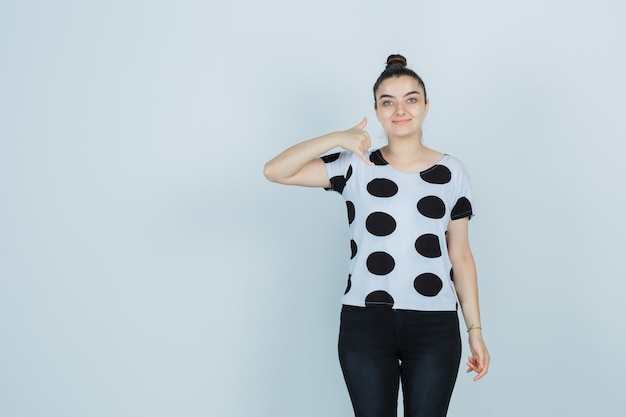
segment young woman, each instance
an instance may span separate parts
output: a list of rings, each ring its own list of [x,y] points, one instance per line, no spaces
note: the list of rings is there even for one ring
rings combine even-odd
[[[351,238],[348,285],[343,297],[339,341],[339,358],[356,417],[396,417],[400,380],[403,392],[405,417],[437,417],[446,415],[459,367],[461,346],[457,309],[460,303],[469,338],[470,355],[467,372],[476,372],[474,380],[482,378],[488,371],[489,354],[482,337],[476,271],[468,237],[468,222],[473,214],[469,179],[462,163],[455,158],[424,146],[420,129],[430,107],[423,80],[406,65],[406,59],[400,55],[391,55],[384,70],[374,85],[374,106],[377,118],[387,134],[388,144],[377,150],[369,151],[371,144],[364,119],[350,130],[330,133],[295,145],[266,163],[264,173],[270,181],[286,184],[326,188],[340,193],[346,201]],[[324,155],[336,147],[344,148],[341,152]]]

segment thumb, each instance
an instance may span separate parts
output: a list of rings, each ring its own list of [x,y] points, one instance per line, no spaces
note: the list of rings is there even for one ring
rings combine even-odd
[[[367,124],[367,118],[365,117],[364,116],[362,120],[358,125],[357,123],[356,128],[361,130],[364,129]]]

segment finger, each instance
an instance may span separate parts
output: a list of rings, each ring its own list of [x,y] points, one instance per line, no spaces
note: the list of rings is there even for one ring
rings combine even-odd
[[[483,377],[487,374],[487,369],[483,369],[474,377],[474,381],[477,381]]]
[[[486,375],[488,371],[488,364],[486,358],[480,357],[478,358],[470,357],[467,363],[468,368],[467,373],[474,371],[478,374],[472,380],[477,381]]]
[[[479,373],[483,370],[483,368],[480,363],[477,362],[475,358],[472,357],[471,356],[466,364],[468,367],[467,373],[471,372],[472,371]]]
[[[359,150],[356,152],[359,157],[368,165],[372,165],[372,163],[367,157],[363,151]]]
[[[468,362],[466,365],[468,366],[468,373],[472,371],[474,371],[478,373],[481,372],[482,368],[472,363]]]
[[[368,132],[364,132],[366,136],[366,139],[365,144],[367,147],[368,150],[371,146],[371,139]]]
[[[367,124],[367,118],[365,117],[363,117],[362,121],[354,127],[361,130],[364,129]]]

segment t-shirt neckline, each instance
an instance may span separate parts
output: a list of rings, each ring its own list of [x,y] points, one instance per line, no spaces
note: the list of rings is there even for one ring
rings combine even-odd
[[[442,163],[449,155],[444,153],[440,159],[431,166],[421,171],[415,172],[410,172],[402,171],[396,168],[383,157],[380,147],[370,153],[375,154],[378,157],[384,162],[386,166],[388,166],[396,172],[403,175],[420,175],[428,172],[433,169],[442,164]]]

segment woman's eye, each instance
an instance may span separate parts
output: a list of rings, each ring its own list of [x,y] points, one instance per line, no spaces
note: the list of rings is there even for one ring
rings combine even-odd
[[[416,103],[417,101],[417,99],[415,98],[410,98],[406,101],[408,101],[408,103]]]
[[[389,106],[393,104],[393,102],[388,100],[383,102],[383,106]]]

